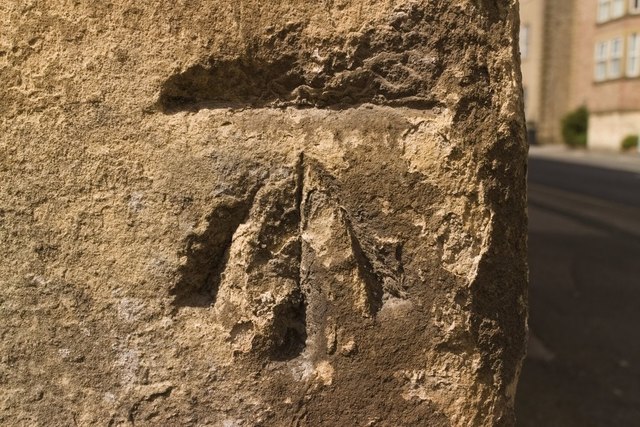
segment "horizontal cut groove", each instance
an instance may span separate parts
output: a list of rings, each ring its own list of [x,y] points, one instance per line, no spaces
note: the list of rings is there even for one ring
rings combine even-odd
[[[440,102],[424,97],[426,81],[401,58],[383,58],[379,55],[349,69],[336,64],[337,60],[330,61],[333,65],[324,64],[321,71],[310,73],[307,69],[312,68],[301,59],[289,56],[271,62],[245,58],[223,61],[210,60],[207,65],[194,65],[183,72],[169,77],[162,86],[157,107],[166,114],[204,109],[229,108],[258,108],[273,107],[322,108],[338,110],[357,107],[363,104],[383,105],[427,110],[443,106]]]

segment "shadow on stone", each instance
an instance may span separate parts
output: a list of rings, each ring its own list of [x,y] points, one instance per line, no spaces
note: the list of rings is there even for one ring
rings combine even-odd
[[[229,257],[229,251],[234,234],[240,225],[245,222],[253,202],[253,196],[247,200],[236,200],[218,207],[207,217],[207,226],[202,234],[192,235],[187,240],[184,254],[188,261],[178,270],[179,278],[169,293],[175,296],[173,303],[175,307],[207,307],[212,305],[215,301],[223,272]]]

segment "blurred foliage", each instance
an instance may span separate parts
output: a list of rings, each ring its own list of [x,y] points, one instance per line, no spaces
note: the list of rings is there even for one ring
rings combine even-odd
[[[586,107],[581,107],[564,116],[562,120],[562,133],[565,144],[572,147],[586,147],[587,141],[588,118],[589,114]]]
[[[638,140],[640,137],[639,135],[628,135],[622,140],[621,145],[622,149],[625,150],[629,150],[634,149],[638,147]]]

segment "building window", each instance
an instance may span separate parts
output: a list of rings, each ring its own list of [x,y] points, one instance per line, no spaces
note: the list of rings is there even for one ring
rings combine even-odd
[[[610,12],[611,0],[598,0],[597,22],[604,22],[609,20],[610,18]]]
[[[630,4],[629,7],[630,13],[635,14],[639,14],[640,12],[640,0],[630,0]]]
[[[607,73],[607,77],[611,79],[616,79],[622,75],[622,62],[623,52],[622,47],[623,45],[622,38],[618,37],[619,38],[611,40],[611,45],[609,48],[609,69]]]
[[[528,56],[529,44],[530,30],[529,25],[524,25],[520,27],[519,44],[521,56],[522,59],[526,59]]]
[[[611,19],[615,19],[624,16],[625,12],[625,8],[626,0],[598,0],[597,22],[602,23],[607,21]],[[632,11],[637,4],[638,7],[634,9],[639,11],[640,11],[640,0],[628,0],[631,1],[631,7]]]
[[[636,77],[640,76],[640,32],[629,35],[626,73],[628,77]]]
[[[611,18],[618,18],[623,16],[625,12],[625,0],[613,0],[612,3]]]
[[[625,39],[621,36],[608,41],[597,42],[595,49],[595,64],[594,77],[596,82],[620,78],[625,72],[623,67],[624,53],[624,45]],[[634,39],[634,52],[640,42]],[[629,74],[630,61],[628,59],[626,73]]]
[[[623,46],[623,38],[616,38],[611,41],[611,45],[609,55],[609,59],[608,78],[613,79],[621,77],[622,73]]]
[[[595,80],[598,82],[606,80],[607,74],[608,45],[608,42],[600,42],[596,44],[595,57]]]

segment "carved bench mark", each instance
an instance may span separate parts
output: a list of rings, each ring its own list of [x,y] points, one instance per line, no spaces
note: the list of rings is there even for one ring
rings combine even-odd
[[[302,152],[284,177],[281,171],[267,178],[248,197],[217,209],[207,218],[208,226],[202,234],[189,239],[185,253],[188,262],[180,270],[181,277],[174,289],[176,307],[192,306],[201,307],[213,306],[215,314],[229,330],[229,340],[241,353],[259,351],[273,360],[290,360],[300,355],[310,339],[317,341],[325,334],[316,325],[326,325],[327,316],[337,316],[345,311],[366,317],[374,317],[381,308],[386,294],[399,297],[397,285],[402,283],[401,247],[390,248],[372,246],[370,239],[361,239],[347,212],[332,195],[332,179],[317,160],[307,161]],[[312,337],[308,329],[310,320],[316,326]]]

